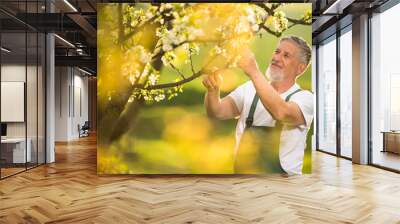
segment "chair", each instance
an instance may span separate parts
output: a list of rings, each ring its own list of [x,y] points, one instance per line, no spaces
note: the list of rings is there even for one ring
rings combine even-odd
[[[80,127],[79,123],[78,126],[79,138],[84,137],[90,136],[89,135],[90,124],[89,121],[85,121],[84,125]]]

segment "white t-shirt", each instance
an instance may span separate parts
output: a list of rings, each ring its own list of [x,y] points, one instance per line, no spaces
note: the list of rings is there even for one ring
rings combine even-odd
[[[298,174],[302,174],[302,170],[307,134],[313,119],[314,102],[313,95],[310,91],[303,90],[292,95],[289,101],[294,102],[298,105],[306,121],[306,125],[292,126],[286,125],[284,124],[282,129],[279,153],[280,162],[282,167],[289,175]],[[249,112],[255,93],[255,88],[252,82],[249,81],[241,85],[228,95],[228,96],[232,98],[240,112],[240,116],[236,128],[236,138],[235,157],[236,155],[240,140],[246,126],[245,122]],[[265,109],[260,100],[259,100],[257,104],[254,116],[253,126],[265,126],[274,127],[276,122],[268,111]],[[300,88],[297,84],[295,84],[285,92],[279,95],[284,99],[291,93]]]

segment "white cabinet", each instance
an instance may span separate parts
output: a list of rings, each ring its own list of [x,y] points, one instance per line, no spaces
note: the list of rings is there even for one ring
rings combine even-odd
[[[26,152],[25,149],[25,139],[23,138],[8,138],[6,139],[2,139],[1,141],[2,147],[7,147],[8,149],[12,148],[12,163],[20,163],[31,162],[32,160],[32,155],[31,150],[32,146],[32,142],[30,138],[28,138],[26,142],[27,143]]]

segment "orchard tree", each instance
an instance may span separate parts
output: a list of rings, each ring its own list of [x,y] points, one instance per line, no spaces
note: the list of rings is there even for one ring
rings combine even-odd
[[[98,70],[99,144],[108,144],[118,139],[131,128],[134,127],[140,105],[146,102],[159,102],[165,100],[170,100],[184,91],[184,84],[196,79],[205,73],[211,73],[218,69],[235,67],[240,57],[241,49],[248,46],[252,38],[268,33],[279,38],[284,31],[298,24],[311,25],[311,10],[307,12],[299,18],[289,18],[280,9],[283,4],[278,3],[218,4],[193,3],[165,4],[126,3],[124,4],[99,4],[98,23]],[[168,67],[176,75],[170,80],[163,79],[161,71],[162,67]]]

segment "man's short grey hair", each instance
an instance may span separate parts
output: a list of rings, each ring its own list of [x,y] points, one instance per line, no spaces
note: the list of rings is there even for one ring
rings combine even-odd
[[[282,38],[281,38],[280,42],[285,41],[290,41],[295,44],[299,47],[300,53],[299,57],[300,61],[306,65],[307,65],[310,63],[311,57],[311,49],[308,43],[303,39],[299,37],[295,36],[287,36]]]

